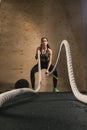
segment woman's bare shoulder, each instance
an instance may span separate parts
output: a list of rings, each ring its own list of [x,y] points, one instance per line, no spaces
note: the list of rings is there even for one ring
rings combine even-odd
[[[36,50],[37,53],[39,49],[40,51],[40,47],[37,47]]]
[[[48,48],[49,53],[52,54],[52,49]]]
[[[38,49],[36,50],[40,50],[40,46],[36,48]]]

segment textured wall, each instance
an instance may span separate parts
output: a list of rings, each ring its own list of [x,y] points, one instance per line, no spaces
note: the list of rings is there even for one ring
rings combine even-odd
[[[87,85],[87,12],[86,14],[87,10],[87,0],[81,0],[81,4],[82,12],[82,17],[83,29],[84,39],[85,47],[84,45],[85,50],[84,48],[85,54],[85,62],[86,66],[85,64],[86,68],[85,66],[86,79],[86,87]]]
[[[34,64],[38,63],[37,62],[34,58],[35,53],[36,49],[40,44],[40,39],[43,35],[44,36],[48,37],[49,41],[49,43],[53,51],[53,64],[55,64],[60,44],[63,39],[67,39],[69,41],[71,49],[72,55],[74,72],[76,80],[77,85],[80,90],[85,90],[85,74],[84,53],[84,46],[82,32],[82,27],[80,1],[78,0],[77,1],[73,0],[69,1],[69,0],[36,0],[3,0],[1,6],[0,16],[1,18],[0,24],[1,28],[0,49],[0,74],[1,72],[0,79],[0,88],[1,90],[5,90],[12,89],[16,80],[20,79],[21,78],[25,78],[30,81],[30,71]],[[69,91],[71,90],[70,85],[68,79],[67,68],[66,64],[65,51],[64,48],[61,55],[59,66],[57,68],[59,75],[58,88],[59,86],[60,91]],[[43,70],[42,73],[42,81],[43,79],[41,91],[52,91],[52,76],[48,77],[44,74],[45,70]],[[36,85],[37,87],[38,76],[37,78],[38,72],[36,75]]]

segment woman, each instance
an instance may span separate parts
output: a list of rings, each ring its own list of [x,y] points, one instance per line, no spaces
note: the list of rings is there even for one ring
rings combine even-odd
[[[41,39],[41,43],[40,47],[37,48],[36,52],[35,59],[38,59],[38,50],[40,50],[40,55],[41,65],[41,69],[46,69],[46,74],[50,72],[48,71],[51,71],[52,70],[54,66],[52,64],[52,51],[49,46],[48,43],[48,39],[46,37],[42,37]],[[32,88],[35,89],[35,74],[38,70],[38,64],[36,64],[32,69],[30,75]],[[54,89],[53,87],[53,92],[59,92],[59,90],[57,88],[57,79],[55,77],[59,76],[57,75],[57,71],[55,70],[53,73],[54,77],[53,78],[53,85]]]

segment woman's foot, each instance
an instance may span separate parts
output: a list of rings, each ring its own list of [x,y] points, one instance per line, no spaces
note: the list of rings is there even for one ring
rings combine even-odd
[[[55,87],[53,90],[53,92],[59,92],[59,90]]]

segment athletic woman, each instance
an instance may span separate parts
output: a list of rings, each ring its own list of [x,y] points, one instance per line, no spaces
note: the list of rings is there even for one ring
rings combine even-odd
[[[52,70],[54,66],[52,64],[52,51],[48,43],[48,39],[46,37],[42,37],[41,39],[41,43],[40,47],[37,48],[36,52],[35,59],[38,59],[38,50],[40,50],[40,55],[41,65],[41,69],[46,69],[46,72],[44,73],[48,74],[51,70],[52,72]],[[30,75],[32,88],[35,89],[35,73],[38,72],[38,64],[36,64],[32,69]],[[59,90],[57,88],[57,78],[54,77],[58,77],[57,71],[55,70],[54,69],[53,76],[54,74],[53,79],[53,92],[59,92]]]

